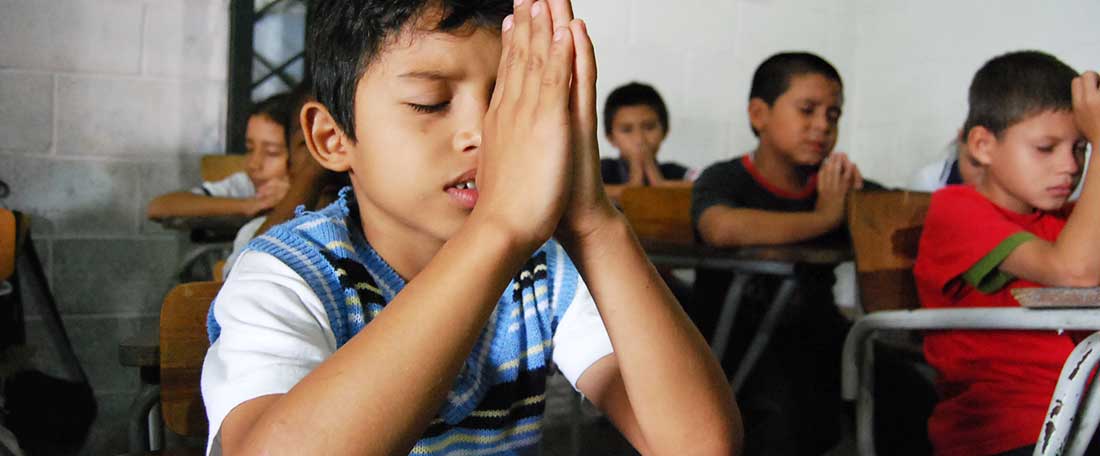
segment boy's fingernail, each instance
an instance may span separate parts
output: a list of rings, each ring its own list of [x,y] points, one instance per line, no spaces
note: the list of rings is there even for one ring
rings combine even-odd
[[[512,15],[508,15],[504,20],[502,26],[502,31],[505,32],[509,31],[513,26],[514,24],[514,19]]]
[[[521,6],[524,2],[526,0],[515,0],[514,2],[514,6],[517,7]]]
[[[558,42],[556,41],[560,41],[564,37],[565,33],[565,29],[564,27],[560,27],[555,30],[555,32],[553,36],[553,41]]]
[[[532,6],[531,13],[531,17],[538,17],[543,11],[544,7],[542,2],[537,2]]]

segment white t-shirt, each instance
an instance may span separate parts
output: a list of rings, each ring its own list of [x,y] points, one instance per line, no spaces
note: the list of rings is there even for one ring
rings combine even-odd
[[[232,244],[233,248],[231,253],[226,260],[221,279],[223,280],[227,279],[232,268],[235,263],[249,243],[256,235],[256,233],[266,220],[266,215],[252,219],[238,230]]]
[[[201,389],[210,425],[208,449],[226,415],[237,405],[260,396],[285,393],[336,351],[336,340],[323,304],[307,283],[290,268],[270,254],[249,250],[241,255],[217,297],[214,314],[222,329],[219,337],[208,350],[202,370]],[[613,352],[610,340],[591,295],[583,281],[579,281],[572,303],[563,316],[553,337],[553,362],[574,387],[585,370],[597,361]]]
[[[232,198],[250,198],[255,196],[256,190],[251,180],[245,172],[237,172],[222,180],[203,182],[201,186],[193,188],[191,192],[197,194],[215,197]]]

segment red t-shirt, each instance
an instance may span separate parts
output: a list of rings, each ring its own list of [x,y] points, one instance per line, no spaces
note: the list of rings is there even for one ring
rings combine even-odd
[[[924,340],[925,359],[940,373],[937,384],[941,398],[929,421],[929,434],[937,455],[990,455],[1036,443],[1061,367],[1075,346],[1072,338],[1053,331],[953,331],[928,332]],[[926,218],[914,272],[922,306],[928,308],[978,307],[1010,307],[1019,305],[1010,294],[1010,289],[1043,286],[1009,276],[996,268],[1015,247],[1035,237],[1054,242],[1066,223],[1065,212],[1021,214],[1000,208],[969,186],[950,186],[934,193]]]

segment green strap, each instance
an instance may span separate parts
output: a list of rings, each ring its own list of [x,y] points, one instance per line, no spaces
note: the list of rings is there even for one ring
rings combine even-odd
[[[1014,249],[1026,242],[1037,239],[1035,235],[1026,231],[1021,231],[1006,238],[962,275],[962,279],[982,293],[989,294],[996,292],[1016,277],[999,269],[999,265],[1009,256]]]

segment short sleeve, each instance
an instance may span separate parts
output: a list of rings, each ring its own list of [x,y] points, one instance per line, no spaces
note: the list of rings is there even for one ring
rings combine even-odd
[[[250,198],[255,196],[255,189],[247,174],[243,172],[237,172],[222,180],[209,182],[204,182],[197,193],[203,193],[209,196],[227,198]]]
[[[577,288],[569,305],[559,323],[553,338],[554,349],[553,360],[563,375],[576,388],[576,382],[589,367],[602,358],[614,352],[607,332],[591,294],[582,280],[578,280]]]
[[[949,186],[933,195],[926,218],[919,249],[915,272],[919,280],[927,280],[936,290],[945,291],[956,279],[961,279],[983,292],[989,293],[1002,287],[1013,278],[1001,272],[997,267],[1017,246],[1035,237],[1019,224],[1009,219],[993,204],[971,187],[963,186]]]
[[[705,169],[695,181],[693,186],[691,212],[693,225],[698,226],[700,216],[707,209],[713,206],[718,205],[733,207],[741,207],[737,196],[735,178],[729,168],[735,165],[731,162],[721,162],[713,165]]]
[[[213,307],[214,316],[221,328],[220,335],[208,349],[202,370],[201,389],[210,425],[210,437],[216,436],[225,417],[234,408],[242,403],[260,396],[285,393],[336,351],[336,343],[322,304],[304,280],[276,258],[266,253],[246,251],[240,258],[215,300]]]

